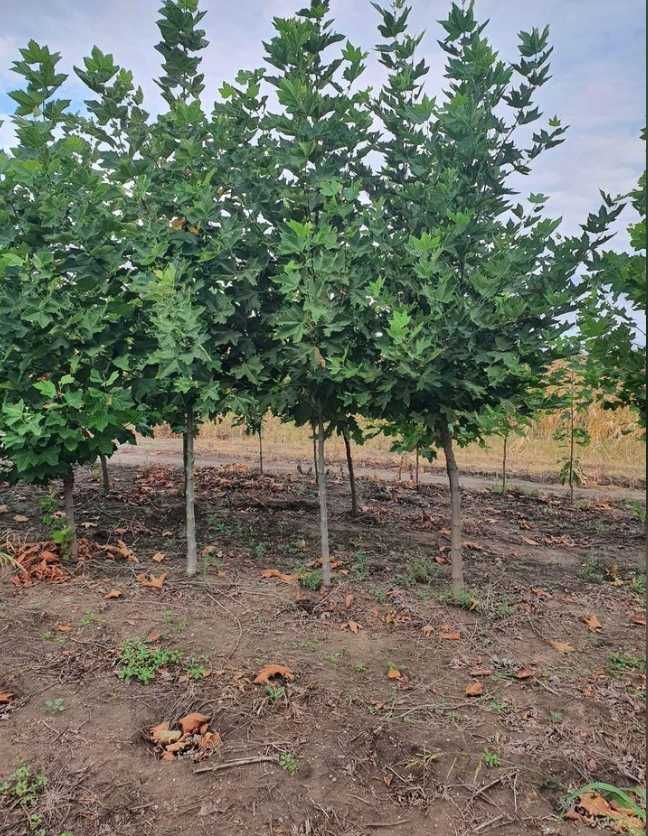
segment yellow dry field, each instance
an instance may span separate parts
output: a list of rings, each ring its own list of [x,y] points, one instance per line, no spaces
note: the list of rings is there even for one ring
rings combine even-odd
[[[634,484],[645,478],[646,458],[644,439],[631,412],[626,410],[609,411],[593,406],[582,421],[591,435],[590,445],[576,450],[587,481],[592,484],[611,480]],[[550,415],[541,419],[522,436],[511,436],[508,443],[508,472],[520,476],[531,475],[557,478],[561,463],[567,454],[567,446],[552,438],[560,420],[558,415]],[[264,420],[263,435],[264,458],[267,462],[300,460],[307,465],[312,458],[312,443],[308,428],[281,422],[272,415]],[[220,422],[204,425],[196,447],[206,452],[248,458],[256,455],[258,440],[245,434],[245,430],[233,424],[233,419],[226,418]],[[494,473],[501,469],[502,438],[492,437],[484,447],[474,444],[457,451],[458,462],[465,471]],[[366,462],[376,466],[399,467],[400,455],[390,451],[391,440],[379,434],[361,447],[354,447],[354,460],[359,464]],[[344,461],[345,452],[342,439],[336,436],[327,441],[327,459],[332,462]],[[413,454],[405,457],[403,465],[406,474],[414,461]],[[158,437],[169,437],[169,432],[161,428]],[[437,464],[445,464],[441,453]]]

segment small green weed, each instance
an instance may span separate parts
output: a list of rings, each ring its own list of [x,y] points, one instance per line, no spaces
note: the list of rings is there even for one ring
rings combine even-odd
[[[10,807],[19,808],[25,816],[28,831],[36,836],[47,836],[47,831],[43,826],[44,820],[42,815],[33,811],[34,806],[38,803],[40,797],[47,787],[47,778],[43,772],[33,772],[29,766],[21,765],[14,770],[7,780],[0,782],[0,800],[4,800]]]
[[[550,719],[553,724],[560,724],[563,720],[563,714],[559,711],[550,711],[549,714]]]
[[[322,585],[322,574],[321,570],[314,570],[301,573],[298,578],[300,586],[301,586],[312,591],[316,591],[320,589]]]
[[[630,590],[641,597],[645,597],[646,593],[646,574],[639,573],[639,574],[634,575],[630,582]]]
[[[254,546],[253,553],[254,558],[259,561],[264,559],[266,555],[267,551],[267,547],[264,543],[260,542]]]
[[[91,610],[86,610],[81,618],[79,623],[81,627],[85,627],[94,625],[97,621],[98,617],[96,613]]]
[[[634,671],[645,672],[646,668],[646,664],[644,659],[629,654],[619,653],[613,653],[608,656],[607,664],[608,672],[615,677],[620,676],[630,671]]]
[[[265,690],[266,696],[269,702],[274,705],[281,700],[285,699],[286,695],[286,690],[284,686],[277,686],[268,684]]]
[[[385,591],[377,588],[372,591],[373,598],[380,604],[386,603],[387,597]]]
[[[121,680],[128,682],[134,679],[146,685],[154,680],[157,673],[160,669],[172,665],[176,665],[182,660],[182,654],[178,651],[161,648],[151,648],[139,639],[132,639],[124,642],[119,656],[117,674]]]
[[[604,564],[597,559],[591,558],[584,562],[579,569],[577,574],[580,579],[594,584],[602,584],[606,582],[607,578],[607,573]]]
[[[482,754],[482,761],[487,768],[494,768],[499,767],[503,764],[500,756],[498,753],[487,750],[484,750]]]
[[[165,609],[162,613],[162,617],[163,623],[172,629],[178,632],[182,632],[186,628],[187,624],[185,620],[179,619],[171,609]]]
[[[511,712],[512,708],[511,704],[505,701],[494,700],[489,703],[489,707],[492,711],[498,715],[502,716],[506,716]]]
[[[447,590],[439,595],[441,602],[470,611],[478,611],[480,607],[480,602],[473,593],[468,590],[454,591],[456,590]]]
[[[292,776],[298,771],[298,764],[296,756],[290,752],[282,752],[279,756],[279,765]]]
[[[50,493],[41,499],[39,504],[42,514],[41,519],[43,524],[48,530],[51,540],[59,546],[62,556],[69,556],[69,552],[72,539],[72,531],[68,525],[66,517],[60,513],[56,496],[52,493]]]
[[[53,698],[45,701],[45,708],[48,713],[55,714],[62,713],[65,709],[65,703],[64,698]]]
[[[208,671],[207,660],[203,657],[198,657],[190,656],[185,662],[184,667],[187,674],[191,679],[200,680],[204,678]]]
[[[368,563],[369,559],[368,554],[361,550],[357,550],[352,557],[352,568],[353,574],[356,580],[366,580],[369,574],[369,567]]]
[[[407,574],[415,583],[422,584],[429,584],[443,576],[443,572],[438,564],[428,558],[412,558],[407,565]]]
[[[642,524],[646,524],[646,506],[638,501],[631,500],[626,503],[628,508]]]
[[[360,663],[354,663],[353,666],[353,670],[358,673],[364,673],[366,672],[368,668],[366,664],[362,662],[358,662]]]
[[[501,601],[497,603],[494,609],[492,614],[493,618],[498,619],[504,619],[509,617],[513,615],[514,610],[510,603],[506,599],[502,599]]]

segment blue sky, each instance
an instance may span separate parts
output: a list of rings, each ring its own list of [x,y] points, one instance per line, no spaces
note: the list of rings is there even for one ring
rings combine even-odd
[[[551,196],[547,209],[564,218],[564,231],[574,231],[599,200],[598,187],[617,194],[632,189],[644,165],[644,148],[638,137],[645,120],[645,5],[643,0],[581,0],[476,0],[477,17],[491,19],[487,32],[495,48],[506,58],[516,58],[517,31],[549,23],[554,50],[551,81],[543,89],[538,102],[547,118],[556,114],[571,127],[566,143],[543,156],[521,187],[523,192],[540,191]],[[154,112],[161,104],[153,79],[159,72],[159,54],[152,48],[159,39],[156,24],[159,0],[3,0],[3,25],[0,37],[0,120],[13,110],[8,94],[18,78],[9,70],[19,48],[32,37],[63,53],[63,70],[70,72],[94,44],[113,54],[120,64],[133,70],[144,90],[148,109]],[[286,16],[302,5],[298,0],[238,0],[234,3],[203,0],[202,6],[209,11],[204,23],[210,43],[203,60],[207,83],[207,97],[213,99],[221,82],[233,78],[239,68],[262,66],[262,41],[272,35],[272,16]],[[435,41],[442,34],[437,20],[446,15],[450,3],[445,0],[411,0],[414,26],[427,32],[421,48],[432,68],[427,84],[429,94],[439,94],[443,86],[443,56]],[[331,0],[338,30],[367,49],[377,42],[376,13],[367,0]],[[381,67],[372,59],[364,83],[379,85],[383,76]],[[629,211],[621,218],[614,246],[621,249],[626,245],[625,227],[631,218]],[[77,103],[83,98],[82,86],[72,79],[66,94]],[[10,142],[11,126],[7,120],[0,130],[0,146]]]

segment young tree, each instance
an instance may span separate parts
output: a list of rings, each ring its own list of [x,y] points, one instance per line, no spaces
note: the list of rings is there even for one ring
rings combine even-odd
[[[453,587],[460,589],[463,583],[460,489],[453,443],[480,436],[480,416],[486,408],[524,397],[558,353],[557,340],[567,326],[565,316],[576,311],[589,286],[578,267],[591,260],[593,251],[604,242],[606,229],[619,210],[609,201],[585,222],[581,235],[564,237],[558,233],[559,219],[544,218],[545,195],[531,193],[526,204],[512,202],[511,175],[527,175],[534,159],[563,141],[565,129],[555,117],[528,140],[525,127],[541,118],[533,97],[549,78],[548,29],[520,33],[519,60],[511,65],[500,58],[484,35],[485,24],[476,21],[472,5],[453,4],[447,18],[441,22],[446,36],[439,44],[448,57],[446,65],[447,90],[439,103],[426,96],[422,85],[428,67],[415,56],[420,37],[407,33],[409,9],[402,0],[395,0],[389,9],[379,7],[383,43],[377,50],[390,75],[375,105],[387,132],[380,190],[384,211],[376,226],[385,263],[383,286],[377,296],[390,321],[382,332],[381,349],[384,372],[379,379],[387,412],[427,425],[444,450],[451,494],[451,550]]]
[[[278,308],[271,321],[278,346],[274,360],[278,382],[272,411],[293,419],[299,425],[309,423],[315,428],[320,509],[322,574],[325,587],[331,582],[328,536],[325,442],[340,421],[363,410],[369,399],[368,389],[377,376],[371,357],[371,304],[368,291],[372,245],[365,223],[366,206],[361,199],[370,173],[365,160],[374,140],[368,93],[362,89],[353,93],[353,85],[363,72],[364,53],[347,42],[339,57],[327,59],[324,53],[344,37],[331,29],[328,0],[314,0],[292,18],[275,18],[276,35],[266,46],[266,60],[277,72],[266,79],[275,89],[281,112],[269,115],[265,122],[281,175],[277,181],[279,214],[276,218],[276,237],[273,243],[273,276]]]
[[[118,443],[133,439],[131,427],[140,421],[132,400],[126,359],[130,349],[134,307],[120,295],[125,273],[123,233],[120,218],[113,212],[117,191],[101,177],[94,147],[80,134],[78,120],[69,114],[69,100],[55,97],[66,76],[56,70],[61,56],[31,40],[12,69],[26,80],[26,86],[9,94],[18,103],[14,119],[18,144],[8,153],[0,153],[0,360],[0,444],[11,465],[10,478],[43,483],[62,478],[72,557],[77,551],[73,495],[75,465],[92,463],[100,456],[109,456]]]

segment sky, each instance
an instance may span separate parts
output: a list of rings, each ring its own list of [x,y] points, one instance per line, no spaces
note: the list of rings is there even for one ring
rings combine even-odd
[[[547,208],[553,216],[563,216],[563,232],[575,232],[590,210],[600,206],[599,188],[617,195],[632,189],[645,165],[645,149],[638,136],[645,122],[645,0],[531,0],[477,0],[475,8],[479,20],[491,19],[486,33],[503,58],[516,60],[517,32],[549,23],[553,48],[551,81],[540,91],[537,102],[547,119],[556,114],[570,127],[566,142],[537,160],[532,174],[520,184],[522,195],[538,191],[550,196]],[[82,85],[71,71],[95,45],[113,54],[117,63],[132,70],[145,95],[145,106],[153,113],[162,105],[154,79],[159,73],[159,54],[154,48],[160,37],[155,23],[160,0],[2,0],[2,31],[0,35],[0,119],[6,120],[0,128],[0,148],[11,143],[12,129],[8,118],[14,107],[7,95],[19,78],[9,70],[20,49],[31,37],[62,53],[62,70],[72,74],[65,93],[78,108],[84,96]],[[203,22],[210,44],[203,56],[208,100],[216,99],[221,82],[233,79],[238,69],[263,66],[263,41],[272,37],[272,17],[290,15],[302,5],[298,0],[202,0],[201,6],[209,12]],[[444,55],[435,41],[443,36],[438,20],[446,16],[451,4],[445,0],[411,0],[413,28],[427,32],[420,49],[431,67],[426,86],[429,95],[442,94]],[[377,14],[367,0],[331,0],[337,30],[367,50],[381,39],[376,30]],[[633,218],[629,209],[616,226],[618,234],[611,246],[623,250],[627,243],[625,228]],[[371,56],[363,83],[380,86],[384,71]]]

